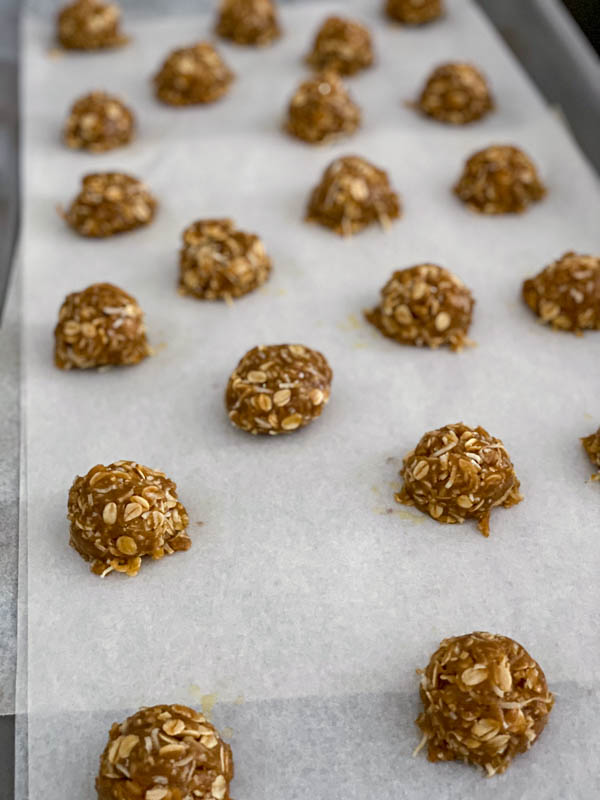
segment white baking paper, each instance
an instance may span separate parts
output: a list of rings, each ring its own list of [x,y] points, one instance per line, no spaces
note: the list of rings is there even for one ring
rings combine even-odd
[[[116,52],[50,57],[51,24],[31,17],[25,22],[24,108],[24,348],[27,460],[29,796],[32,800],[93,799],[93,779],[109,725],[140,705],[179,701],[199,705],[201,694],[216,696],[215,722],[231,729],[237,775],[231,792],[240,800],[448,798],[593,798],[600,790],[597,722],[600,712],[599,485],[587,482],[591,467],[577,439],[598,428],[600,333],[579,338],[543,329],[520,300],[520,282],[569,249],[599,253],[599,184],[554,113],[549,111],[473,4],[449,0],[446,19],[418,30],[386,25],[377,3],[357,2],[303,4],[282,10],[285,36],[271,48],[257,51],[218,44],[238,76],[228,97],[207,108],[173,109],[154,102],[149,79],[170,49],[211,35],[208,16],[128,19],[133,43]],[[413,720],[418,712],[416,668],[424,666],[442,637],[483,629],[515,637],[539,660],[558,699],[541,741],[504,776],[488,781],[464,765],[437,765],[410,756],[419,739]],[[114,574],[101,581],[69,546],[65,498],[74,477],[94,465],[124,458],[137,460],[172,476],[191,517],[192,550],[144,566],[135,580]],[[393,503],[401,460],[426,430],[459,420],[482,425],[504,440],[522,483],[524,503],[492,514],[492,537],[484,539],[473,524],[449,528]],[[318,422],[292,436],[257,440],[230,427],[222,403],[228,375],[246,349],[260,343],[301,342],[325,352],[335,372],[331,402]],[[353,13],[370,24],[377,49],[377,67],[348,82],[364,113],[364,128],[349,140],[316,148],[288,138],[280,128],[286,101],[307,72],[301,60],[320,21],[333,11]],[[478,346],[459,355],[405,348],[383,338],[361,319],[394,268],[434,261],[454,270],[471,287],[477,302],[472,334]],[[64,295],[98,281],[112,281],[135,295],[145,310],[155,357],[132,369],[64,374],[52,366],[52,329]],[[275,267],[266,287],[229,306],[180,298],[175,292],[180,232],[196,218],[225,215],[262,236]],[[375,228],[347,241],[302,221],[307,195],[333,157],[356,152],[386,169],[403,198],[404,215],[387,234]],[[534,158],[549,189],[547,199],[521,216],[489,219],[468,212],[449,192],[467,156],[490,143],[516,143]],[[119,169],[144,178],[161,201],[153,226],[109,241],[89,241],[72,234],[55,210],[70,201],[86,171]],[[455,58],[477,63],[490,78],[499,109],[478,125],[454,129],[425,120],[406,107],[434,65]],[[119,92],[139,115],[139,137],[133,146],[97,157],[69,151],[60,144],[59,130],[71,101],[93,87]]]

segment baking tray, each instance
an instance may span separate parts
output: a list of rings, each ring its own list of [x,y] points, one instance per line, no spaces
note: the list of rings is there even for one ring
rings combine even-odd
[[[515,16],[515,4],[505,3],[499,18],[497,3],[481,2],[494,18],[503,25],[510,24],[512,31],[512,43],[518,53],[519,45],[515,38],[515,30],[522,38],[528,38],[532,44],[543,31],[543,40],[548,43],[548,31],[553,32],[555,41],[548,49],[540,48],[548,54],[552,53],[552,62],[546,64],[546,74],[556,72],[574,77],[571,85],[560,89],[566,92],[561,105],[567,107],[585,108],[587,113],[582,116],[591,123],[589,132],[594,131],[593,114],[598,111],[597,91],[585,91],[594,87],[585,64],[581,63],[581,53],[586,52],[584,40],[576,35],[570,22],[553,3],[532,3],[525,15],[520,8]],[[3,374],[7,379],[7,386],[15,386],[18,375],[18,364],[15,357],[18,335],[15,317],[11,316],[7,321],[2,342],[5,351],[2,355]],[[8,445],[4,452],[9,455],[5,463],[14,465],[9,471],[13,479],[16,473],[17,455],[14,436],[14,415],[11,419],[11,410],[16,408],[16,393],[5,392],[2,397],[2,423]],[[9,514],[15,514],[14,492],[16,481],[7,478],[5,482],[7,499],[3,506],[3,531],[15,530]],[[8,557],[2,565],[9,580],[2,582],[4,587],[14,585],[16,552],[10,552],[14,539],[6,544]],[[2,733],[7,737],[8,745],[0,750],[10,763],[12,733],[10,716],[2,718]],[[9,782],[3,782],[2,792],[9,792]],[[9,764],[2,768],[2,775],[9,775]],[[587,153],[592,159],[598,156],[591,150]],[[50,4],[40,4],[46,12]],[[11,62],[10,52],[7,58],[5,49],[5,61]],[[13,210],[11,231],[16,217]],[[539,54],[539,48],[534,46],[530,48]],[[9,641],[11,633],[9,629],[5,641]],[[5,95],[8,99],[10,108],[10,96],[10,92]],[[14,119],[8,123],[14,128]],[[586,136],[580,133],[580,142]]]

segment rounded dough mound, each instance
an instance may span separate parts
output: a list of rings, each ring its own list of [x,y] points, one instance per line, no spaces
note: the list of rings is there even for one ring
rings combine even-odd
[[[312,49],[306,58],[307,63],[316,69],[322,71],[331,70],[342,75],[351,75],[372,65],[373,61],[373,50],[370,32],[367,27],[355,20],[347,19],[333,16],[326,19],[317,33]]]
[[[216,33],[220,36],[241,45],[252,45],[261,46],[268,45],[281,35],[281,31],[278,21],[276,4],[271,0],[222,0],[219,11],[219,15],[216,27]]]
[[[522,292],[524,301],[538,316],[542,322],[550,325],[557,330],[569,331],[579,334],[586,329],[600,329],[600,258],[589,255],[582,255],[567,251],[560,259],[546,267],[536,276],[524,282]]]
[[[93,238],[102,238],[130,231],[149,224],[154,218],[157,202],[145,184],[135,177],[121,173],[95,173],[84,176],[81,190],[64,216],[66,223],[80,235]]]
[[[290,134],[310,144],[320,143],[353,133],[361,124],[361,112],[347,91],[341,78],[335,72],[329,71],[303,82],[298,88],[290,101],[288,109],[287,130]]]
[[[400,474],[405,484],[395,499],[401,503],[415,506],[440,523],[462,523],[468,518],[477,519],[479,529],[484,536],[489,536],[489,520],[492,509],[498,506],[510,507],[523,500],[519,490],[520,484],[503,443],[479,426],[472,428],[462,423],[456,423],[424,434],[414,450],[405,457]]]
[[[66,49],[81,50],[91,50],[115,47],[125,44],[129,38],[120,32],[120,24],[121,10],[117,4],[102,2],[102,0],[78,0],[73,3],[62,8],[57,19],[57,37],[60,44]]]
[[[103,283],[91,285],[82,291],[69,294],[61,306],[58,323],[55,329],[55,365],[61,369],[82,369],[114,365],[135,365],[150,355],[143,318],[143,312],[134,297],[112,284]]]
[[[154,85],[157,98],[168,105],[181,106],[211,103],[223,97],[228,91],[235,76],[213,46],[205,41],[194,45],[174,50],[169,55],[154,78]]]
[[[180,293],[207,300],[238,298],[258,288],[268,279],[271,269],[271,262],[259,237],[236,229],[231,219],[197,220],[182,233],[183,244],[180,254]]]
[[[154,559],[160,559],[175,552],[189,549],[191,541],[186,532],[189,519],[186,510],[178,500],[175,483],[160,472],[131,461],[119,461],[106,466],[98,464],[84,476],[77,476],[68,495],[68,518],[70,522],[70,543],[85,560],[91,562],[91,571],[102,576],[114,570],[133,576],[139,572],[142,557],[150,555]]]
[[[472,210],[480,213],[489,214],[521,213],[531,204],[540,200],[545,196],[546,190],[539,177],[535,165],[523,151],[513,146],[491,146],[472,155],[466,162],[462,176],[454,188],[454,193]]]
[[[493,108],[493,101],[485,78],[477,68],[467,63],[447,63],[437,67],[429,77],[422,91],[418,105],[422,112],[439,121],[452,124],[466,124],[480,119]]]
[[[292,432],[307,425],[320,415],[330,396],[332,371],[325,357],[319,352],[302,345],[282,345],[256,346],[245,354],[230,377],[226,388],[225,402],[230,421],[236,426],[252,434],[262,434],[277,435]]]
[[[433,762],[461,760],[483,767],[489,776],[506,771],[515,755],[529,750],[545,726],[554,701],[541,668],[522,646],[510,638],[484,632],[475,633],[445,639],[421,674],[420,694],[424,710],[415,721],[423,734],[422,746],[428,745],[428,759]]]
[[[470,291],[457,276],[443,268],[432,264],[421,264],[409,268],[396,271],[381,291],[381,302],[377,307],[365,314],[366,318],[386,336],[404,344],[436,348],[447,343],[453,351],[458,351],[470,343],[467,335],[471,321],[474,301]]]
[[[346,156],[334,160],[325,170],[319,183],[312,192],[309,201],[306,216],[307,221],[316,222],[343,236],[349,236],[360,231],[371,224],[378,223],[386,229],[392,221],[401,215],[401,207],[399,197],[391,187],[387,173],[359,156]]]
[[[229,786],[234,774],[231,749],[215,728],[202,714],[182,705],[157,705],[141,709],[121,723],[114,723],[110,731],[108,742],[101,756],[99,773],[95,781],[99,800],[230,800]]]
[[[444,12],[443,0],[387,0],[385,10],[388,17],[395,21],[409,25],[419,25],[429,23],[441,17]]]
[[[134,135],[135,120],[132,111],[118,98],[101,91],[95,91],[79,98],[71,108],[64,130],[63,137],[65,144],[70,148],[87,150],[91,152],[104,152],[129,143]]]

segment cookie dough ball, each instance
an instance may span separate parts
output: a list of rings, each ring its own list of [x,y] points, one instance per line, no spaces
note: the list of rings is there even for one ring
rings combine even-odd
[[[93,284],[82,291],[69,294],[60,308],[58,324],[55,329],[55,365],[61,369],[82,369],[112,365],[136,365],[150,354],[146,336],[146,329],[143,319],[144,315],[135,298],[118,287],[108,283]]]
[[[319,352],[304,346],[283,344],[255,347],[245,354],[230,377],[226,391],[225,402],[230,420],[237,427],[252,434],[263,434],[276,435],[292,432],[307,425],[320,415],[329,398],[333,373],[325,357]]]
[[[538,316],[543,323],[550,324],[554,329],[574,332],[580,335],[583,329],[600,329],[600,258],[589,255],[580,255],[573,252],[567,252],[557,261],[549,265],[533,278],[526,280],[523,284],[522,293],[524,301]]]
[[[95,91],[78,99],[71,108],[64,130],[63,137],[65,144],[70,148],[87,150],[91,152],[104,152],[129,143],[134,135],[135,120],[132,111],[118,98],[101,91]]]
[[[592,475],[592,480],[600,480],[600,428],[594,433],[581,439],[584,448],[592,464],[598,467],[598,472]]]
[[[444,9],[442,0],[387,0],[385,9],[388,17],[395,21],[409,25],[419,25],[428,23],[442,16]]]
[[[70,544],[86,561],[91,562],[91,571],[103,577],[113,570],[135,576],[140,569],[142,556],[150,555],[154,560],[190,548],[192,542],[186,532],[188,517],[186,510],[177,498],[176,484],[162,473],[131,461],[119,461],[106,466],[100,464],[93,467],[84,477],[77,476],[69,492],[67,516],[70,522]]]
[[[493,108],[492,98],[485,78],[477,68],[467,63],[448,63],[437,67],[428,79],[419,99],[418,107],[424,113],[442,122],[461,125],[480,119]]]
[[[248,293],[259,287],[268,279],[271,269],[271,262],[259,237],[236,229],[232,220],[228,219],[197,220],[183,232],[183,246],[180,252],[180,293],[208,300],[221,299],[230,300]]]
[[[241,45],[250,45],[263,46],[269,44],[281,35],[281,30],[278,22],[276,4],[271,0],[221,0],[216,32],[220,36]]]
[[[100,759],[100,768],[96,783],[98,800],[216,800],[230,800],[229,786],[234,774],[231,749],[211,723],[202,715],[190,708],[180,705],[159,705],[141,709],[121,723],[114,723],[110,731],[108,743]]]
[[[463,523],[468,517],[478,520],[478,528],[485,537],[489,536],[489,520],[492,509],[498,506],[511,507],[523,499],[519,491],[520,484],[515,473],[513,465],[501,440],[493,437],[482,427],[471,428],[462,423],[456,423],[425,433],[414,450],[405,457],[400,475],[404,482],[401,492],[396,495],[397,502],[407,505],[413,505],[440,523]]]
[[[401,209],[399,197],[390,185],[387,173],[359,156],[346,156],[337,159],[328,166],[320,181],[311,194],[305,220],[318,223],[341,235],[348,236],[358,232],[372,223],[378,223],[386,229],[392,221],[401,215]]]
[[[351,75],[362,69],[369,67],[373,62],[373,52],[370,31],[358,21],[333,16],[326,19],[317,34],[311,51],[306,58],[307,63],[318,70],[325,71],[333,71],[343,75]]]
[[[64,216],[67,223],[79,234],[86,237],[101,238],[129,231],[149,224],[154,216],[157,203],[147,187],[137,178],[121,173],[94,173],[85,176],[82,181],[82,189]]]
[[[213,46],[205,41],[192,46],[174,50],[167,58],[154,78],[154,84],[156,95],[161,101],[169,105],[180,106],[211,103],[219,99],[226,94],[235,76]]]
[[[395,271],[381,291],[381,304],[365,314],[366,318],[386,336],[404,344],[435,348],[446,344],[456,352],[469,343],[467,335],[471,320],[474,301],[471,293],[458,277],[444,268],[431,264],[421,264],[410,268]]]
[[[462,176],[454,188],[455,194],[472,210],[480,213],[489,214],[521,213],[531,204],[540,200],[545,196],[546,190],[539,177],[535,166],[526,154],[518,148],[511,146],[491,146],[474,154],[467,160]]]
[[[59,43],[66,49],[79,50],[91,50],[114,47],[122,45],[128,41],[128,37],[122,34],[120,30],[120,22],[121,12],[119,6],[114,3],[107,3],[100,0],[76,0],[78,1],[64,7],[59,13],[57,23],[57,35]]]
[[[308,143],[314,144],[328,141],[354,132],[360,126],[361,112],[348,93],[341,79],[336,73],[330,71],[303,82],[297,89],[290,102],[288,110],[287,131],[292,135]]]
[[[488,776],[505,772],[516,755],[530,749],[547,723],[554,701],[541,668],[522,646],[510,638],[484,632],[475,633],[445,639],[432,657],[426,669],[417,671],[421,674],[420,695],[424,710],[415,721],[424,735],[420,747],[427,745],[429,761],[436,762],[457,760],[466,761],[484,768]]]

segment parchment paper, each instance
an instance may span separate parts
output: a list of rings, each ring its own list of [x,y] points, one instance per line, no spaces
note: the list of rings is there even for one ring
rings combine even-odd
[[[514,798],[595,797],[600,789],[597,719],[600,712],[598,486],[587,482],[591,467],[577,439],[598,427],[600,334],[571,337],[541,328],[519,299],[521,281],[567,250],[599,252],[599,185],[559,121],[546,107],[471,2],[450,1],[446,20],[416,31],[388,26],[370,2],[308,3],[282,11],[286,35],[276,46],[257,52],[218,44],[239,77],[226,100],[206,108],[174,110],[155,103],[148,80],[170,49],[210,35],[208,16],[129,19],[133,44],[116,52],[49,58],[50,24],[29,17],[25,25],[25,128],[24,291],[29,577],[29,795],[31,799],[94,798],[93,778],[110,723],[143,704],[181,701],[198,705],[201,694],[217,695],[214,721],[231,728],[237,774],[232,793],[242,800],[499,797]],[[433,766],[410,755],[419,738],[413,722],[418,710],[416,668],[424,665],[442,637],[481,629],[502,633],[521,641],[543,667],[558,700],[547,730],[532,752],[492,782],[462,765]],[[65,498],[75,475],[120,458],[136,459],[171,475],[191,516],[192,550],[143,567],[137,579],[96,578],[69,545]],[[471,524],[449,528],[393,503],[401,459],[426,430],[462,419],[503,438],[521,479],[525,502],[493,514],[489,541]],[[321,419],[296,436],[254,439],[230,427],[221,401],[227,377],[243,353],[256,343],[301,342],[325,352],[335,372],[332,399]],[[378,66],[350,83],[364,114],[364,128],[350,140],[316,149],[286,137],[279,128],[287,99],[306,72],[300,61],[320,20],[333,11],[357,14],[373,28]],[[462,276],[478,300],[471,334],[479,346],[460,355],[399,347],[370,329],[361,319],[393,269],[426,260],[441,263]],[[105,279],[135,294],[144,309],[157,355],[134,369],[64,374],[52,366],[52,329],[65,294]],[[197,217],[231,215],[242,228],[261,233],[275,266],[267,287],[230,307],[179,298],[174,289],[180,231]],[[360,153],[386,169],[404,200],[405,216],[386,234],[374,228],[347,242],[302,220],[307,195],[330,160],[344,153]],[[449,192],[468,154],[496,141],[517,144],[532,155],[549,189],[548,198],[523,216],[486,219],[468,212]],[[54,207],[70,201],[84,172],[118,168],[146,179],[162,205],[150,228],[108,241],[82,241],[63,224]],[[488,120],[464,129],[447,128],[421,118],[407,107],[434,64],[456,58],[472,60],[489,76],[499,108]],[[72,99],[94,87],[119,92],[139,116],[140,136],[133,146],[98,157],[69,152],[60,145],[59,130]]]

